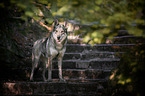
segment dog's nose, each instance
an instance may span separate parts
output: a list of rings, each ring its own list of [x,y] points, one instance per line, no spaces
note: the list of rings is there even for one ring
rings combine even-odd
[[[59,40],[61,36],[59,34],[57,37],[58,41]]]

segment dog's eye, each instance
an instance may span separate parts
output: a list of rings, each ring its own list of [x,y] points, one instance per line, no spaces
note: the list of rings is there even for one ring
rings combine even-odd
[[[62,34],[64,34],[64,31],[61,31]]]

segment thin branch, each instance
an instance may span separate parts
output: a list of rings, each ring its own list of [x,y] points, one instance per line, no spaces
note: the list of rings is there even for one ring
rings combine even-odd
[[[50,33],[52,31],[52,27],[53,26],[49,27],[40,21],[33,18],[33,19],[39,23],[40,25],[44,27],[48,30],[49,30]]]

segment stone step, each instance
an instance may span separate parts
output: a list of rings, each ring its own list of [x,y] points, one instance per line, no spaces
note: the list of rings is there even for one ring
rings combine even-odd
[[[95,59],[83,60],[64,60],[62,61],[62,65],[63,69],[69,69],[84,68],[101,69],[105,70],[103,69],[109,69],[111,68],[112,70],[112,67],[116,67],[118,64],[120,60],[120,59],[113,58],[115,59],[107,58],[93,58]],[[17,66],[7,66],[6,69],[17,68],[17,69],[26,68],[30,68],[32,67],[32,63],[30,62],[26,64],[22,64]],[[57,69],[58,65],[57,67],[58,63],[57,60],[53,60],[53,64],[52,62],[53,69]],[[41,66],[42,64],[43,63],[38,64]]]
[[[84,51],[102,51],[117,52],[125,52],[127,48],[129,48],[135,45],[136,44],[97,44],[93,46],[86,44],[67,44],[66,47],[67,45],[66,52],[67,53],[80,53]]]
[[[64,60],[80,60],[82,57],[82,53],[65,53],[63,59]]]
[[[63,59],[64,60],[87,60],[97,58],[103,59],[104,58],[116,59],[120,58],[121,54],[126,53],[124,52],[110,52],[104,51],[100,52],[96,51],[84,51],[80,53],[65,53]],[[29,58],[31,60],[28,60],[32,62],[31,58]],[[53,59],[56,60],[56,59],[57,58]]]
[[[97,59],[83,60],[63,60],[63,66],[62,64],[63,68],[64,69],[68,69],[83,68],[98,69],[106,70],[104,69],[108,70],[116,67],[118,64],[120,60],[121,59],[109,59],[105,58],[107,59]],[[54,67],[52,68],[56,69],[57,67],[57,61],[54,61],[53,65]]]
[[[129,44],[133,42],[136,42],[136,44],[139,43],[143,43],[144,39],[142,36],[138,36],[128,35],[126,36],[118,36],[113,38],[113,43],[116,44],[124,44],[122,43],[127,44]]]
[[[78,80],[91,79],[89,80],[93,79],[91,80],[96,79],[108,79],[108,75],[110,74],[111,70],[104,70],[88,69],[64,69],[62,70],[63,72],[63,76],[65,80],[78,79]],[[29,68],[25,69],[13,69],[10,71],[6,73],[3,73],[3,77],[2,75],[1,79],[6,81],[8,80],[21,81],[29,81],[30,73],[31,73],[31,69]],[[35,70],[34,76],[34,80],[37,81],[43,81],[42,74],[41,76],[42,72],[42,69],[39,69]],[[58,69],[53,69],[52,73],[52,77],[53,79],[55,78],[59,78],[58,75]],[[49,71],[46,71],[46,78],[47,76],[47,72]]]
[[[79,76],[81,75],[79,74],[85,74],[83,75],[87,77],[82,77],[85,78],[90,76],[94,76],[93,75],[94,74],[92,70],[102,70],[104,72],[106,70],[111,70],[117,67],[119,63],[120,59],[109,59],[105,58],[107,59],[99,59],[83,60],[63,60],[62,68],[64,72],[64,75],[65,73],[67,77],[68,76],[73,73],[72,78],[74,74],[75,77],[75,73],[77,73],[76,77]],[[30,76],[31,68],[32,64],[29,64],[27,67],[26,64],[22,65],[16,67],[10,66],[9,67],[7,66],[3,67],[3,70],[6,70],[1,72],[5,72],[0,74],[2,74],[2,75],[0,79],[1,80],[22,80],[27,81]],[[57,61],[53,61],[53,69],[56,70],[58,69]],[[42,70],[41,67],[37,69],[38,71],[38,69]],[[85,69],[86,71],[86,72],[84,71]],[[88,73],[87,71],[88,68]],[[105,76],[107,77],[106,74]],[[92,75],[90,75],[91,73]],[[38,77],[40,77],[39,75]],[[55,75],[54,77],[56,77]]]
[[[79,78],[79,77],[82,78],[90,78],[91,76],[91,79],[95,78],[100,77],[104,75],[104,77],[105,78],[107,78],[107,75],[105,75],[104,74],[108,74],[109,76],[109,72],[104,72],[107,70],[111,70],[117,67],[119,63],[119,59],[113,59],[109,60],[105,59],[104,60],[100,59],[96,60],[97,59],[93,60],[64,60],[63,63],[62,67],[63,73],[66,77],[64,78],[75,78],[72,76],[75,76]],[[31,71],[31,64],[28,66],[24,65],[24,66],[15,67],[11,66],[7,67],[3,67],[3,71],[1,70],[2,73],[0,74],[2,75],[0,79],[0,80],[5,81],[14,80],[18,80],[25,81],[29,80],[30,75]],[[54,78],[58,77],[56,72],[58,69],[57,61],[54,61],[53,64],[54,75],[53,76]],[[37,75],[40,75],[35,77],[42,77],[41,74],[42,70],[41,66],[40,68],[36,69],[36,71],[39,70]],[[80,77],[81,75],[85,77]],[[100,73],[101,71],[101,75]],[[98,74],[100,75],[97,75]]]
[[[93,79],[91,80],[96,79],[106,79],[107,81],[108,77],[108,74],[109,76],[111,71],[109,70],[102,71],[98,70],[86,69],[67,69],[65,70],[64,68],[63,72],[63,76],[65,80],[78,79],[78,80],[91,79],[89,80]],[[43,80],[41,75],[39,70],[39,74],[37,73],[35,74],[34,79],[34,80],[38,81],[36,80]],[[58,75],[58,70],[54,69],[56,70],[53,70],[52,74],[52,78],[56,78],[55,79],[59,78]]]
[[[121,54],[126,53],[124,52],[110,52],[104,51],[100,52],[96,51],[84,51],[80,53],[65,53],[63,59],[64,60],[86,60],[96,58],[101,58],[99,59],[104,58],[117,58],[115,59],[120,58]]]
[[[56,82],[52,81],[54,82],[5,82],[1,83],[3,87],[1,89],[2,93],[0,93],[0,95],[96,95],[98,94],[98,90],[100,90],[101,83],[102,84],[104,83],[100,82],[102,83],[98,82]],[[102,89],[104,88],[102,87],[101,87]]]

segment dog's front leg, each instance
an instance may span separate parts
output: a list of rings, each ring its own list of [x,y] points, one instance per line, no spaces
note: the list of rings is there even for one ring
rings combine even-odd
[[[48,81],[52,81],[52,58],[50,57],[48,57]]]
[[[61,81],[65,81],[62,76],[62,57],[58,57],[58,64],[59,74],[59,78]]]

